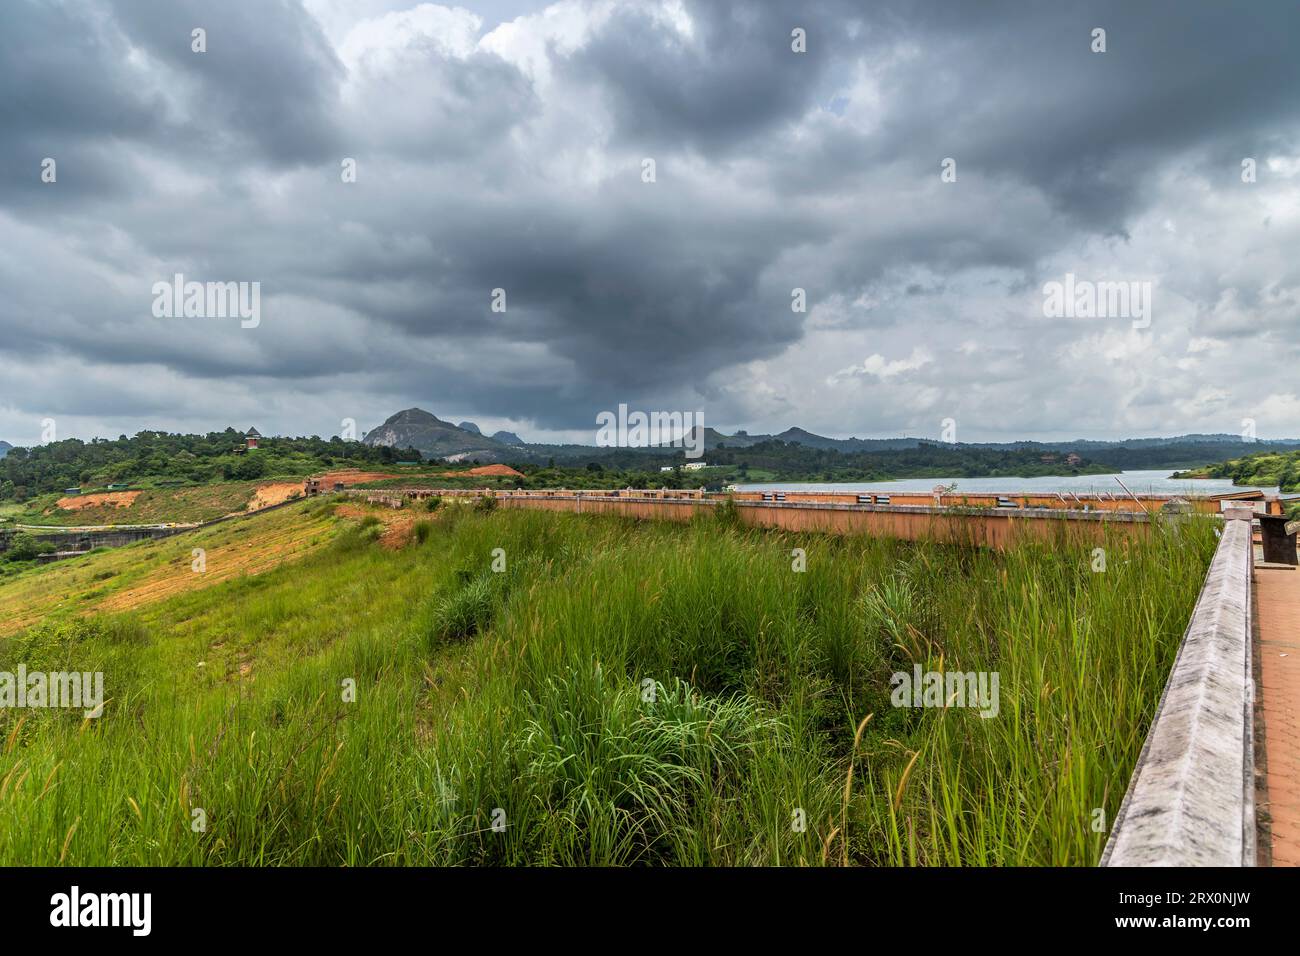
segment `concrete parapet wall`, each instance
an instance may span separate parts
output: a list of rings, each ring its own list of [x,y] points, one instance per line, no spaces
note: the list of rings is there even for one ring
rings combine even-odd
[[[1250,520],[1227,519],[1221,539],[1184,637],[1146,741],[1100,863],[1104,866],[1246,866],[1255,864],[1255,838],[1251,600],[1253,553]]]
[[[733,493],[738,500],[773,500],[778,493],[785,502],[810,501],[837,503],[884,503],[902,505],[943,507],[1002,508],[1009,502],[1013,507],[1067,510],[1095,510],[1125,512],[1158,512],[1178,502],[1184,503],[1187,511],[1216,515],[1220,510],[1219,500],[1207,497],[1181,497],[1169,495],[1141,495],[1050,493],[949,493],[945,494],[891,491],[886,489],[869,492],[757,492],[747,491]]]
[[[1269,504],[1272,513],[1281,513],[1279,500],[1264,502],[1262,493],[1250,491],[1208,496],[1198,495],[1183,496],[1148,494],[1133,495],[1113,493],[947,493],[890,491],[879,489],[868,492],[824,491],[758,491],[712,492],[690,489],[626,489],[583,489],[580,493],[585,497],[715,500],[731,498],[739,502],[802,503],[862,505],[897,505],[954,509],[967,508],[996,510],[1021,509],[1049,509],[1067,511],[1102,511],[1152,513],[1165,511],[1219,514],[1230,499],[1240,499],[1245,506]],[[388,488],[384,489],[348,489],[347,493],[364,495],[385,492],[409,498],[421,498],[439,495],[446,497],[476,497],[486,494],[510,494],[516,497],[567,497],[580,492],[569,489],[470,489]]]
[[[845,534],[866,534],[910,540],[939,540],[1001,549],[1026,536],[1055,540],[1061,535],[1100,539],[1110,529],[1126,535],[1147,535],[1153,526],[1145,514],[1026,509],[972,510],[900,505],[869,505],[826,502],[766,502],[743,500],[735,502],[742,523],[787,530]],[[687,521],[702,510],[719,506],[720,500],[695,498],[670,499],[567,493],[538,496],[503,492],[495,495],[501,507]]]
[[[1148,534],[1154,526],[1150,515],[1138,512],[1003,507],[993,508],[899,504],[872,504],[803,498],[797,500],[765,501],[734,497],[741,521],[749,525],[837,534],[865,534],[909,540],[934,540],[1002,549],[1027,537],[1053,541],[1066,538],[1095,542],[1115,533],[1130,537]],[[697,513],[722,505],[729,496],[687,491],[516,491],[393,489],[348,489],[344,495],[391,507],[433,496],[466,499],[493,497],[503,507],[591,514],[611,514],[642,519],[688,520]]]
[[[140,541],[168,537],[192,529],[188,527],[132,528],[110,529],[106,528],[84,529],[41,529],[27,528],[19,529],[44,543],[51,543],[59,552],[78,553],[101,547],[115,548]],[[14,532],[0,533],[0,551],[7,550]]]

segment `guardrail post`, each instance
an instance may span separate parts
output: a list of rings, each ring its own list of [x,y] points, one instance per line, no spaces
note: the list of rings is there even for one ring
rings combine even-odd
[[[1295,521],[1288,522],[1287,518],[1282,515],[1260,514],[1256,516],[1260,523],[1264,562],[1291,565],[1297,565],[1297,545],[1296,536],[1300,523]]]

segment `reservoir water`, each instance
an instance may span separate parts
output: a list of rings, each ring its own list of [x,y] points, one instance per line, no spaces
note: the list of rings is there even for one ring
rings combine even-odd
[[[1276,486],[1234,486],[1230,479],[1172,479],[1170,470],[1134,470],[1117,473],[1070,476],[972,478],[910,478],[857,483],[786,482],[740,484],[735,487],[742,491],[758,491],[921,492],[928,493],[937,485],[956,485],[955,494],[1036,492],[1049,493],[1108,493],[1125,495],[1117,477],[1135,494],[1204,495],[1248,490],[1259,487],[1268,492],[1277,493]]]

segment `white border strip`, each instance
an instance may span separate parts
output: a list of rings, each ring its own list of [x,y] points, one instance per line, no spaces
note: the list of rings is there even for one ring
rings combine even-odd
[[[1252,525],[1248,511],[1245,520],[1229,515],[1218,546],[1101,861],[1101,866],[1253,866],[1255,862],[1255,819],[1253,765],[1253,695],[1251,611],[1253,558]]]

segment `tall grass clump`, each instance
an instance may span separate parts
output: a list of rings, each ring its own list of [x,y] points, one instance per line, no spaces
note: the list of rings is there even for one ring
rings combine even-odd
[[[493,616],[495,600],[491,579],[484,574],[465,582],[439,599],[434,609],[431,636],[438,641],[465,638],[486,630]]]

